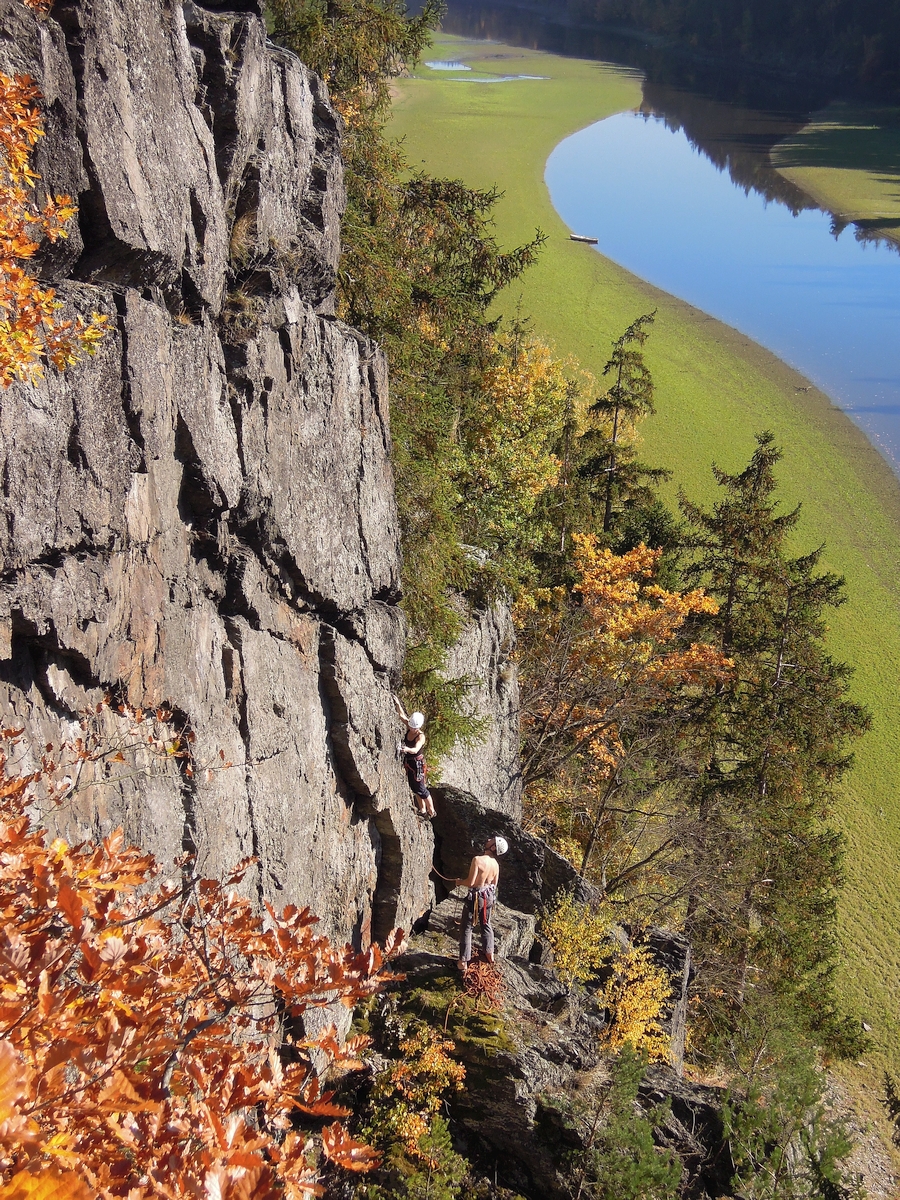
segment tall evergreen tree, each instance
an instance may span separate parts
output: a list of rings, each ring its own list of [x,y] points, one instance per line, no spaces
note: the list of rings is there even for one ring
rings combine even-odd
[[[656,310],[636,318],[613,345],[612,354],[604,368],[604,376],[611,375],[613,381],[607,392],[596,399],[589,409],[589,413],[603,422],[603,431],[599,438],[586,434],[586,447],[593,440],[598,446],[581,467],[582,477],[594,480],[602,479],[603,510],[602,531],[608,535],[613,527],[616,513],[628,500],[651,499],[644,482],[664,476],[667,472],[647,467],[637,461],[633,432],[635,423],[654,412],[652,376],[644,361],[643,350]]]
[[[657,497],[654,486],[671,474],[665,469],[651,467],[638,460],[636,428],[642,419],[653,413],[653,380],[642,353],[655,312],[638,317],[614,343],[603,373],[614,378],[609,390],[586,407],[580,400],[578,382],[570,381],[561,435],[554,451],[561,464],[556,485],[542,497],[539,507],[545,523],[544,545],[534,556],[546,584],[572,584],[571,535],[579,531],[600,535],[604,544],[618,554],[626,553],[642,543],[654,549],[671,550],[678,542],[678,527],[674,516]],[[667,560],[659,574],[664,586],[678,586]]]
[[[725,495],[709,510],[682,499],[682,510],[689,527],[686,582],[704,587],[719,603],[718,614],[699,617],[692,631],[717,644],[734,661],[733,673],[698,703],[697,721],[706,742],[705,769],[698,774],[692,800],[697,815],[686,920],[700,955],[717,973],[719,990],[740,1005],[749,986],[770,988],[798,1002],[810,1027],[835,1044],[843,1035],[830,987],[836,959],[835,926],[836,890],[841,881],[842,838],[828,823],[836,785],[852,761],[847,746],[869,726],[868,714],[848,698],[850,670],[827,653],[825,612],[846,602],[843,578],[818,570],[822,548],[798,557],[789,555],[787,541],[799,518],[799,509],[780,513],[774,472],[781,455],[769,433],[762,433],[749,465],[740,473],[714,472]]]

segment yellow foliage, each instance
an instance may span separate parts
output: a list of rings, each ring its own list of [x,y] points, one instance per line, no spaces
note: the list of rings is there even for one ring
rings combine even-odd
[[[483,376],[483,400],[480,413],[464,430],[466,444],[464,489],[470,503],[479,511],[479,523],[488,534],[503,540],[521,534],[522,520],[533,512],[538,496],[557,482],[561,463],[551,449],[559,439],[565,418],[568,382],[566,365],[553,358],[549,348],[538,341],[511,334],[498,339],[499,354]]]
[[[62,305],[52,288],[43,288],[21,265],[35,255],[41,236],[52,242],[67,237],[66,226],[78,209],[65,194],[47,198],[41,209],[34,204],[33,187],[39,177],[30,166],[31,149],[44,134],[43,124],[34,103],[41,94],[28,75],[9,76],[0,73],[0,384],[6,388],[15,379],[33,383],[43,375],[42,359],[47,359],[60,371],[78,361],[82,353],[93,354],[108,318],[94,312],[91,319],[58,320],[57,314]],[[31,3],[30,7],[46,11],[40,3]]]
[[[544,914],[541,921],[541,931],[553,951],[555,969],[563,981],[569,985],[587,980],[594,972],[612,958],[615,949],[609,939],[611,920],[605,913],[592,910],[589,906],[579,903],[569,894],[562,894]]]
[[[612,919],[602,909],[598,911],[578,902],[569,894],[560,895],[541,919],[541,932],[553,950],[555,971],[567,985],[584,982],[601,967],[609,966],[614,973],[602,993],[602,1001],[610,1009],[611,1021],[604,1039],[610,1050],[617,1051],[627,1044],[646,1052],[651,1060],[668,1060],[669,1038],[658,1022],[671,998],[671,983],[665,970],[656,966],[644,947],[621,948],[611,937]]]
[[[448,1055],[454,1044],[429,1026],[424,1025],[399,1044],[404,1057],[377,1079],[372,1094],[374,1116],[367,1133],[383,1144],[399,1141],[409,1156],[432,1165],[432,1160],[420,1148],[420,1140],[430,1131],[433,1118],[438,1114],[444,1093],[461,1088],[465,1078],[465,1068]]]
[[[612,1020],[605,1039],[610,1049],[617,1051],[628,1045],[646,1052],[651,1060],[668,1061],[670,1040],[658,1022],[671,999],[671,983],[666,972],[654,964],[645,947],[632,947],[618,952],[613,963],[614,974],[604,992],[605,1001],[612,1014]]]
[[[523,816],[523,826],[527,832],[542,839],[576,868],[580,867],[583,854],[582,837],[587,811],[577,803],[577,788],[564,768],[556,778],[537,781],[529,786],[526,792]]]
[[[557,833],[551,836],[550,844],[552,849],[577,869],[580,865],[583,855],[583,848],[580,842],[574,837]]]
[[[417,314],[416,320],[419,331],[424,339],[444,351],[449,350],[449,345],[439,325],[429,313],[423,310]]]
[[[411,1102],[421,1105],[431,1116],[439,1110],[440,1096],[445,1090],[458,1089],[465,1079],[465,1068],[446,1053],[453,1049],[453,1042],[443,1038],[428,1026],[422,1026],[414,1035],[401,1043],[400,1048],[405,1058],[395,1066],[391,1074],[391,1081],[398,1094]]]
[[[49,1172],[42,1170],[39,1176],[26,1171],[18,1172],[7,1185],[0,1186],[0,1200],[94,1200],[94,1195],[75,1172]]]
[[[548,433],[560,425],[566,396],[567,381],[561,364],[553,358],[548,347],[537,341],[520,341],[514,350],[510,335],[499,341],[504,354],[486,373],[484,382],[492,407],[492,420],[482,433],[479,447],[488,459],[503,458],[508,460],[504,476],[513,487],[519,488],[535,497],[557,482],[560,462],[547,448]]]

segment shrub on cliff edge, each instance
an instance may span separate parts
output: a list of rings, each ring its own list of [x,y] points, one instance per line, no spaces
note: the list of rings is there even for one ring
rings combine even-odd
[[[42,237],[51,242],[67,237],[66,226],[78,210],[68,195],[46,195],[40,207],[35,198],[35,185],[40,179],[31,166],[31,149],[44,134],[43,122],[35,105],[42,95],[28,75],[8,76],[0,72],[0,385],[7,387],[15,380],[33,383],[42,376],[44,359],[61,371],[76,362],[82,353],[92,354],[103,333],[107,318],[95,312],[88,321],[79,316],[63,321],[57,315],[62,306],[53,289],[43,287],[24,266],[36,254]]]

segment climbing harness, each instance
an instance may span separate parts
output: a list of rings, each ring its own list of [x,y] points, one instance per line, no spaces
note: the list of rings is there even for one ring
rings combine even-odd
[[[470,888],[462,899],[458,920],[458,932],[462,932],[463,924],[467,905],[472,901],[472,915],[471,922],[473,936],[477,922],[481,925],[482,939],[489,923],[488,912],[489,904],[492,909],[496,900],[496,884],[488,884],[481,888]],[[482,953],[473,947],[473,951],[476,955]]]
[[[421,749],[415,754],[409,752],[415,744],[415,738],[411,743],[407,735],[399,745],[403,760],[403,766],[407,776],[407,782],[413,795],[427,801],[429,797],[429,792],[427,781],[428,767]]]
[[[488,886],[477,890],[476,897],[480,897],[482,903],[481,920],[481,925],[483,931],[486,927],[488,922],[487,907],[488,909],[488,892],[492,890],[495,892],[493,885]],[[493,906],[493,896],[491,902]]]
[[[469,894],[475,892],[475,901],[473,909],[473,929],[476,915],[480,918],[482,931],[488,926],[488,903],[492,907],[495,902],[496,894],[496,884],[489,884],[477,889],[469,889]]]
[[[428,771],[423,752],[419,751],[416,755],[412,755],[408,753],[404,753],[404,767],[411,781],[420,784],[425,783]]]

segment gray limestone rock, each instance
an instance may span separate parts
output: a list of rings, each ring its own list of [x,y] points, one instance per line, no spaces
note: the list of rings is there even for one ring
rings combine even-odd
[[[134,708],[170,710],[169,730],[193,738],[194,767],[138,747],[121,773],[79,768],[71,796],[50,818],[73,841],[123,825],[128,836],[170,863],[186,848],[196,851],[201,871],[218,874],[248,854],[259,861],[247,884],[261,900],[310,906],[333,936],[363,945],[413,921],[430,903],[431,830],[416,819],[395,748],[398,728],[390,695],[403,661],[406,626],[398,609],[400,550],[390,457],[386,367],[378,347],[330,318],[343,201],[338,118],[320,81],[296,59],[267,45],[261,19],[160,0],[62,0],[42,22],[15,0],[0,0],[0,68],[30,71],[53,106],[42,164],[48,186],[78,194],[84,246],[73,236],[65,258],[47,259],[61,294],[74,309],[107,313],[111,325],[95,357],[34,387],[12,386],[0,411],[0,712],[4,725],[24,726],[32,745],[59,744],[91,731],[102,740],[129,739]],[[248,299],[236,320],[235,292]]]
[[[496,1164],[498,1180],[530,1200],[572,1196],[564,1171],[585,1147],[571,1115],[572,1105],[591,1106],[601,1103],[609,1081],[609,1058],[601,1040],[608,1018],[599,998],[589,993],[572,994],[552,971],[523,957],[497,956],[504,989],[503,1009],[496,1021],[501,1035],[492,1044],[474,1035],[457,1038],[457,1052],[467,1068],[466,1087],[450,1101],[450,1118],[455,1142],[480,1164]],[[730,1163],[721,1120],[723,1089],[687,1082],[666,1064],[651,1065],[638,1092],[637,1111],[667,1104],[670,1112],[654,1133],[656,1144],[676,1150],[683,1164],[682,1193],[699,1199],[729,1195]],[[414,938],[411,950],[395,963],[406,975],[405,989],[440,992],[454,988],[452,933],[447,900],[433,914],[427,933]]]
[[[687,1081],[671,1068],[660,1063],[649,1068],[639,1091],[639,1102],[646,1108],[667,1103],[671,1111],[664,1124],[655,1131],[655,1142],[677,1152],[682,1165],[682,1186],[684,1194],[699,1197],[729,1197],[732,1193],[730,1185],[734,1170],[723,1128],[722,1111],[726,1089]]]
[[[88,185],[76,121],[77,99],[74,76],[63,33],[56,22],[39,21],[19,3],[7,0],[0,7],[0,67],[7,74],[27,75],[40,83],[44,99],[42,107],[46,134],[34,147],[32,162],[41,179],[35,185],[35,200],[42,205],[48,194],[65,194],[76,198]],[[51,244],[45,238],[36,256],[43,276],[52,281],[63,278],[82,254],[83,245],[78,224],[72,221],[67,237]]]
[[[458,902],[431,872],[460,877],[491,834],[507,837],[496,916],[502,970],[518,1036],[492,1055],[473,1048],[454,1120],[473,1145],[514,1163],[505,1176],[528,1197],[566,1195],[558,1170],[565,1129],[555,1124],[553,1098],[597,1082],[605,1013],[591,996],[576,1006],[551,970],[534,962],[536,914],[562,889],[595,899],[571,865],[521,828],[516,685],[510,615],[500,605],[473,615],[447,662],[452,674],[472,677],[475,710],[490,720],[484,745],[445,760],[433,826],[416,817],[396,747],[399,732],[391,695],[402,668],[407,628],[400,610],[400,545],[391,463],[386,364],[379,348],[332,317],[343,198],[339,119],[320,80],[292,56],[267,44],[256,0],[233,4],[184,0],[59,0],[44,21],[13,0],[0,0],[0,69],[33,74],[46,97],[47,133],[36,159],[47,189],[78,196],[80,226],[58,247],[41,246],[37,262],[71,311],[105,313],[110,326],[94,357],[35,386],[13,385],[0,405],[0,722],[25,731],[14,765],[27,772],[50,743],[70,795],[42,816],[71,842],[104,835],[117,826],[171,868],[185,849],[196,853],[200,871],[219,875],[249,854],[257,861],[245,884],[259,903],[307,905],[322,918],[324,932],[363,947],[430,913],[433,937],[454,957]],[[699,1163],[715,1136],[715,1099],[658,1067],[643,1087],[646,1104],[671,1096],[672,1116],[659,1137]],[[673,1041],[681,1045],[690,947],[656,930],[650,945],[674,976]],[[448,972],[448,959],[420,947],[402,962],[412,980]],[[79,739],[102,752],[86,761],[70,748]]]
[[[195,104],[210,129],[215,145],[215,164],[224,197],[224,212],[228,226],[230,254],[256,286],[262,277],[274,281],[282,291],[295,282],[306,300],[323,312],[333,313],[334,274],[340,251],[340,218],[344,206],[343,171],[340,156],[340,118],[331,106],[324,83],[291,54],[266,42],[264,24],[254,16],[235,15],[256,12],[257,4],[198,4],[183,0],[184,21],[196,75]]]
[[[484,736],[476,746],[462,748],[442,760],[440,770],[441,784],[473,794],[485,807],[506,813],[515,820],[520,821],[522,793],[519,751],[519,701],[517,671],[514,659],[515,633],[508,604],[496,604],[471,613],[457,641],[448,653],[446,669],[449,676],[472,680],[470,699],[473,713],[485,721]]]
[[[212,133],[195,101],[198,84],[181,5],[155,0],[134,4],[111,0],[61,5],[56,14],[65,29],[78,90],[78,127],[90,187],[79,196],[84,253],[75,270],[82,279],[125,286],[162,288],[171,300],[218,310],[223,297],[228,248],[226,221],[221,186],[215,170],[215,146]]]
[[[679,1076],[683,1073],[687,1020],[688,986],[693,975],[691,945],[684,937],[667,930],[652,927],[647,934],[646,944],[656,963],[667,971],[671,980],[672,996],[669,1010],[661,1023],[670,1040],[670,1063]]]

